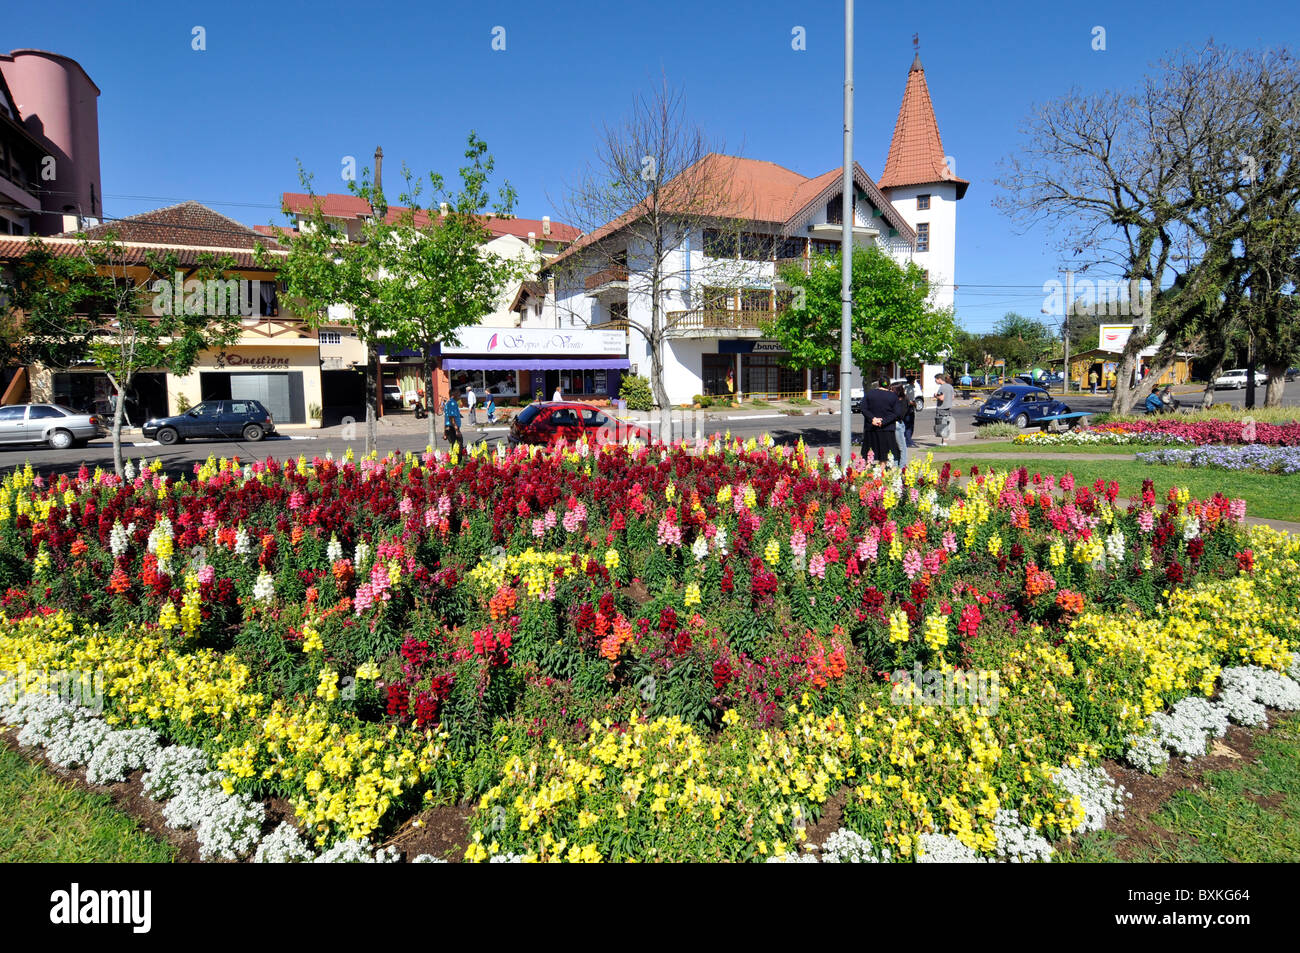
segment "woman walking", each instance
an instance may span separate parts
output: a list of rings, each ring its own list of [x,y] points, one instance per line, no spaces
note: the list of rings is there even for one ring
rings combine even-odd
[[[862,452],[864,459],[870,455],[876,463],[884,463],[890,455],[898,459],[897,429],[896,425],[900,418],[900,401],[889,388],[888,380],[883,379],[864,394],[861,407],[865,419]]]
[[[914,406],[909,404],[906,388],[903,383],[893,383],[889,389],[897,398],[898,404],[896,409],[899,417],[896,423],[896,438],[899,463],[900,467],[906,467],[910,458],[909,451],[908,434],[914,422],[915,415]]]

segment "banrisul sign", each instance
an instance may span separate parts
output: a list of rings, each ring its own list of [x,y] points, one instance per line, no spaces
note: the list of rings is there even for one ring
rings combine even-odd
[[[626,352],[626,336],[624,332],[581,329],[510,328],[473,327],[464,329],[459,333],[459,344],[443,344],[442,354],[463,354],[536,356],[553,355],[608,355],[623,356]]]

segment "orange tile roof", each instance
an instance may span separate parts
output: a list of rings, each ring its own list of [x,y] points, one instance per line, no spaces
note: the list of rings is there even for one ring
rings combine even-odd
[[[662,186],[661,208],[676,214],[692,214],[697,208],[703,217],[731,219],[779,225],[787,235],[802,227],[831,198],[840,191],[841,169],[835,168],[812,179],[769,161],[711,153]],[[635,221],[649,210],[648,200],[575,241],[571,246],[546,264],[551,267]],[[888,224],[911,241],[915,233],[861,167],[855,162],[854,178],[857,185],[883,213]],[[674,203],[674,193],[683,197],[681,203]]]
[[[922,65],[918,53],[911,66],[884,170],[879,178],[879,186],[884,189],[910,185],[951,182],[957,185],[957,199],[962,198],[969,183],[953,174],[948,167]]]
[[[539,219],[505,218],[484,215],[483,224],[497,237],[509,234],[525,240],[531,231],[539,241],[569,242],[579,236],[579,230],[567,224],[551,221],[549,235],[543,235],[543,222]],[[370,204],[358,196],[332,193],[314,197],[326,217],[350,219],[368,217],[372,211]],[[282,197],[283,206],[290,214],[306,214],[311,210],[313,197],[307,194],[285,192]],[[385,221],[391,225],[408,209],[401,206],[389,206]],[[422,210],[415,213],[414,222],[420,228],[429,223],[429,213]]]
[[[277,247],[275,242],[249,228],[195,201],[187,201],[175,205],[109,221],[84,229],[87,238],[98,239],[112,232],[123,245],[152,244],[184,248],[198,247],[251,250],[259,243],[268,249]],[[60,237],[68,238],[75,237],[77,232],[63,232]]]

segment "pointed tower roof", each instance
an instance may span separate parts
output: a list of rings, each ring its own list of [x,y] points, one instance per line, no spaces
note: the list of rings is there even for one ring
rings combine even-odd
[[[957,177],[948,167],[921,61],[917,52],[909,71],[905,90],[884,170],[877,183],[883,189],[951,181],[957,186],[957,199],[963,198],[969,182]]]

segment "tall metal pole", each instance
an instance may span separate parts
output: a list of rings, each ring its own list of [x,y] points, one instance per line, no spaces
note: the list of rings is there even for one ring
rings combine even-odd
[[[853,146],[853,58],[854,36],[854,0],[845,0],[845,57],[843,155],[842,185],[843,189],[841,254],[842,260],[840,382],[841,423],[840,444],[841,467],[847,470],[852,454],[851,369],[852,299],[851,295],[854,207]]]

